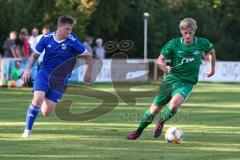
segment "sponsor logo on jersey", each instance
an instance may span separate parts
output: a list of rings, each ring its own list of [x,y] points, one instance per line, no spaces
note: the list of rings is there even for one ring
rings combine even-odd
[[[201,53],[197,50],[193,52],[193,56],[194,54],[195,56]]]
[[[177,53],[180,54],[184,52],[185,51],[178,50]]]
[[[46,48],[51,48],[51,44],[50,44],[46,46],[48,47]]]
[[[193,62],[194,60],[194,58],[183,58],[181,64]]]
[[[66,49],[67,45],[66,47],[66,44],[62,44],[62,49]]]

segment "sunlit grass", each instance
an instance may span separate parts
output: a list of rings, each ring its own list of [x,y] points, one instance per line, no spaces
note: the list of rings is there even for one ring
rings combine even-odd
[[[20,137],[23,130],[26,111],[32,97],[31,89],[25,88],[21,89],[11,88],[9,89],[5,88],[0,91],[0,160],[27,160],[31,159],[42,160],[67,160],[71,159],[98,160],[184,160],[235,160],[240,159],[240,121],[239,117],[240,113],[240,89],[239,84],[205,83],[199,83],[194,89],[190,97],[173,119],[166,123],[165,128],[176,126],[181,128],[184,133],[183,143],[179,145],[169,144],[166,143],[163,135],[158,139],[153,139],[152,134],[156,120],[147,128],[139,139],[135,141],[128,141],[125,139],[129,132],[136,129],[140,117],[152,102],[153,97],[137,98],[136,106],[129,106],[119,97],[117,106],[113,111],[102,116],[88,121],[80,122],[62,121],[54,114],[50,117],[39,116],[35,125],[32,136],[28,139],[24,140]],[[96,107],[102,102],[101,99],[95,99],[84,96],[65,95],[64,99],[72,99],[74,102],[71,107],[71,111],[76,114],[90,110]],[[87,86],[106,91],[112,94],[117,95],[111,84],[95,84],[92,86]],[[142,87],[134,87],[129,91],[138,92],[149,91],[149,89],[156,89],[159,84],[149,84]],[[127,95],[127,85],[121,89]]]

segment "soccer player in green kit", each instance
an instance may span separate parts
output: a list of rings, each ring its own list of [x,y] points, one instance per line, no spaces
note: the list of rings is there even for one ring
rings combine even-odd
[[[134,131],[130,133],[127,137],[128,140],[134,140],[138,138],[146,127],[151,124],[154,118],[163,108],[164,110],[159,121],[157,123],[152,135],[156,138],[160,136],[165,122],[176,114],[177,110],[188,97],[194,85],[197,83],[202,54],[207,53],[209,57],[209,59],[211,66],[210,71],[206,73],[206,77],[211,77],[215,72],[215,63],[216,59],[214,47],[207,39],[194,36],[197,28],[196,21],[192,18],[185,18],[180,22],[179,26],[182,37],[178,37],[171,40],[164,46],[159,57],[158,58],[157,63],[160,69],[166,74],[162,83],[160,89],[153,102],[150,108],[145,112],[140,121],[139,127]],[[168,66],[165,61],[165,58],[169,58],[171,61],[171,66]],[[164,107],[164,106],[169,103],[169,106]]]

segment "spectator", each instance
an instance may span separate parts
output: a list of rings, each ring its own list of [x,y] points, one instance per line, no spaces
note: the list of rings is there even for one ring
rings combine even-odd
[[[85,47],[89,52],[90,53],[93,55],[93,51],[92,47],[93,39],[92,37],[86,37],[86,39],[84,43],[83,44]]]
[[[100,59],[104,59],[105,57],[105,50],[103,46],[103,40],[101,38],[97,38],[99,39],[96,39],[96,45],[94,49],[95,55],[96,58]]]
[[[22,28],[18,36],[18,40],[17,38],[16,43],[19,53],[18,51],[18,57],[27,58],[30,56],[30,51],[28,41],[28,33],[26,29],[24,28]]]
[[[34,27],[32,30],[32,34],[29,38],[28,42],[30,46],[31,51],[34,51],[35,49],[35,47],[38,41],[38,37],[39,31],[38,29]]]
[[[23,38],[23,50],[22,54],[23,52],[23,57],[28,58],[29,57],[31,53],[30,52],[30,47],[28,42],[29,38],[29,34],[26,28],[22,28],[20,32],[21,33],[24,35]]]
[[[43,35],[48,34],[50,31],[50,29],[48,25],[45,25],[42,29],[42,34],[38,35],[37,38],[37,44],[39,42]],[[35,49],[35,46],[34,47]]]
[[[16,60],[15,62],[15,66],[11,69],[10,76],[10,80],[12,80],[16,81],[20,79],[23,72],[23,70],[21,68],[21,61],[20,60]]]
[[[37,36],[37,44],[39,42],[43,35],[47,34],[51,31],[50,30],[49,26],[45,25],[42,30],[42,34]],[[41,53],[37,61],[37,71],[38,71],[41,65],[43,58],[45,54],[45,51],[43,51],[42,54]],[[36,47],[35,45],[34,48]],[[35,49],[34,50],[35,52]]]
[[[17,55],[18,50],[17,52],[16,38],[17,40],[17,32],[15,31],[11,31],[9,35],[9,38],[5,41],[3,46],[4,52],[4,57],[9,58],[15,58],[19,57]]]

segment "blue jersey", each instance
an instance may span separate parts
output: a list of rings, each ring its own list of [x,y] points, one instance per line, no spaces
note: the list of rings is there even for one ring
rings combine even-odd
[[[43,36],[40,40],[35,49],[35,53],[41,54],[45,49],[45,53],[40,69],[35,78],[33,89],[35,91],[42,91],[46,92],[45,97],[57,103],[61,98],[67,87],[68,79],[70,76],[76,62],[76,55],[86,53],[87,51],[75,35],[72,33],[64,40],[58,41],[55,37],[55,33],[50,33]]]
[[[72,33],[64,40],[58,41],[55,36],[55,31],[51,33],[47,34],[42,37],[39,42],[36,46],[35,51],[36,53],[41,54],[45,49],[45,53],[40,70],[41,69],[48,71],[50,73],[60,66],[67,62],[71,59],[75,59],[75,58],[78,54],[82,54],[87,51],[80,41],[78,39],[76,35]],[[69,75],[72,71],[72,64],[70,69],[68,69]],[[70,65],[66,65],[64,66],[68,66]]]

